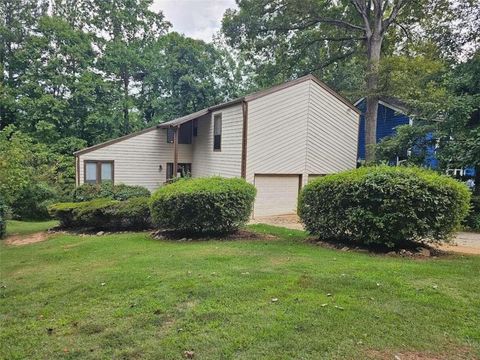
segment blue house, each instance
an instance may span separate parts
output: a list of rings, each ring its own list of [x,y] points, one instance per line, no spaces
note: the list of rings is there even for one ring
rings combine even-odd
[[[377,143],[386,137],[395,135],[396,131],[396,127],[403,125],[413,125],[413,119],[406,115],[409,112],[405,104],[394,98],[381,97],[379,101],[377,116],[377,120],[376,139]],[[365,160],[365,118],[366,102],[363,97],[354,104],[362,113],[360,117],[357,159],[359,163]],[[427,155],[424,166],[433,169],[438,168],[438,160],[435,155],[435,146],[433,145],[427,148]],[[457,176],[472,177],[476,174],[474,168],[469,167],[461,169],[450,169],[449,174]],[[433,134],[427,134],[427,140],[433,139]]]
[[[379,102],[377,116],[376,143],[380,142],[383,138],[394,135],[396,132],[395,128],[398,126],[412,124],[411,119],[405,114],[408,112],[405,106],[396,100],[390,99],[389,100],[382,98]],[[365,155],[366,149],[365,142],[365,120],[366,102],[363,97],[354,104],[362,113],[360,117],[358,147],[357,160],[360,161],[365,160]]]

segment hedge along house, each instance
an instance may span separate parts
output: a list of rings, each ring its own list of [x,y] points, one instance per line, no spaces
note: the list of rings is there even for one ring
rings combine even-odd
[[[377,114],[376,143],[387,137],[396,135],[396,127],[403,125],[413,125],[414,119],[412,116],[406,115],[413,112],[403,102],[395,98],[387,97],[380,97]],[[360,98],[354,105],[361,111],[358,144],[358,157],[357,162],[362,163],[365,159],[365,116],[366,104],[364,98]],[[435,145],[428,145],[426,152],[426,158],[424,164],[426,168],[436,169],[439,165],[436,155],[436,149]],[[451,175],[463,177],[475,177],[475,169],[472,167],[458,169],[450,169],[446,172]],[[397,165],[407,157],[406,153],[404,158],[391,159],[391,163]],[[430,132],[426,137],[426,141],[435,140]]]
[[[299,189],[312,178],[356,167],[359,110],[311,74],[298,79],[181,117],[138,132],[99,144],[76,152],[76,185],[106,181],[144,186],[152,191],[176,176],[206,177],[216,175],[226,177],[242,177],[257,187],[257,196],[254,208],[254,216],[295,214]]]

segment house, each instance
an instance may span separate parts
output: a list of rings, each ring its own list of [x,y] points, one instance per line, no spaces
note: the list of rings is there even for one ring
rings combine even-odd
[[[380,142],[383,138],[395,135],[395,127],[403,125],[412,125],[413,121],[408,115],[407,117],[408,110],[406,106],[401,102],[395,99],[382,97],[379,101],[377,113],[376,143]],[[360,98],[354,105],[361,111],[358,144],[358,161],[360,162],[365,160],[366,143],[365,138],[365,119],[366,103],[365,98]]]
[[[408,115],[412,113],[408,106],[400,100],[390,97],[381,97],[379,101],[377,116],[376,141],[377,143],[386,137],[395,135],[396,131],[396,127],[403,125],[412,125],[414,121],[413,117]],[[360,98],[354,105],[361,111],[358,144],[358,150],[357,161],[360,163],[365,160],[365,115],[366,105],[365,98]],[[426,157],[424,166],[433,169],[438,168],[439,164],[435,153],[436,149],[435,145],[429,145],[426,152]],[[447,174],[459,177],[465,177],[467,178],[475,176],[475,169],[472,167],[457,169],[448,169]],[[427,140],[433,140],[433,134],[430,133],[425,136]],[[403,159],[395,159],[397,164]]]
[[[153,191],[175,176],[203,177],[217,175],[225,177],[242,177],[257,187],[257,196],[254,208],[254,216],[278,215],[296,213],[298,191],[312,178],[356,167],[357,143],[360,111],[350,103],[311,74],[298,79],[181,117],[129,135],[105,142],[76,152],[76,185],[106,181],[143,186]]]

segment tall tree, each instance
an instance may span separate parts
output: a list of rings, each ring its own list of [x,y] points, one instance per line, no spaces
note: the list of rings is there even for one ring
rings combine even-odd
[[[142,67],[138,74],[138,79],[141,83],[140,91],[137,97],[137,104],[143,118],[147,124],[172,119],[238,96],[240,77],[241,72],[236,72],[237,65],[227,52],[203,41],[191,39],[177,33],[171,33],[160,38],[146,50],[141,59]]]
[[[380,64],[387,34],[415,31],[429,15],[452,11],[448,0],[435,1],[389,0],[341,0],[337,1],[321,0],[292,1],[286,0],[238,0],[238,10],[228,10],[224,16],[222,28],[231,45],[251,53],[250,59],[255,62],[265,62],[273,65],[282,71],[289,69],[286,75],[315,71],[339,62],[354,55],[363,54],[365,68],[364,73],[364,91],[367,105],[366,116],[366,142],[367,146],[366,161],[373,161],[375,156],[373,146],[376,141],[376,120],[379,96],[379,80]],[[317,63],[303,66],[303,59],[310,57],[311,54]]]
[[[147,47],[154,42],[166,32],[171,24],[165,20],[162,11],[154,12],[150,10],[152,0],[133,1],[129,0],[92,0],[94,16],[93,23],[99,36],[98,46],[100,47],[102,55],[99,63],[101,70],[114,79],[121,97],[120,104],[123,120],[122,133],[126,134],[132,131],[131,125],[130,110],[134,104],[131,93],[136,85],[140,69],[141,57]]]
[[[28,68],[25,57],[21,56],[22,52],[26,45],[29,38],[37,23],[39,17],[46,13],[48,7],[47,1],[27,0],[2,0],[0,3],[0,109],[0,130],[7,126],[14,123],[16,118],[18,108],[15,103],[15,99],[18,92],[18,88],[21,84],[20,77]]]

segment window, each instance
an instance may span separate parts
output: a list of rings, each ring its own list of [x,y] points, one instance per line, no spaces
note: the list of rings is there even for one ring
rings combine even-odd
[[[198,120],[196,119],[195,118],[192,122],[193,129],[192,132],[194,137],[198,136]]]
[[[167,173],[166,175],[167,181],[172,179],[172,178],[176,177],[175,175],[179,177],[187,177],[191,175],[191,163],[181,163],[177,164],[177,174],[173,173],[173,163],[167,163]]]
[[[167,143],[173,143],[174,141],[175,132],[173,128],[167,128]]]
[[[184,124],[177,128],[178,134],[178,144],[191,144],[192,142],[192,122],[188,122]],[[167,143],[173,143],[174,141],[175,133],[175,129],[173,128],[167,128]]]
[[[178,138],[178,143],[181,144],[191,144],[192,142],[192,123],[191,121],[181,125],[178,131],[179,131]]]
[[[84,182],[91,184],[99,184],[103,182],[114,182],[114,161],[98,161],[86,160],[84,166]]]
[[[222,115],[217,113],[214,117],[214,150],[217,151],[221,151],[221,144],[222,124]]]

